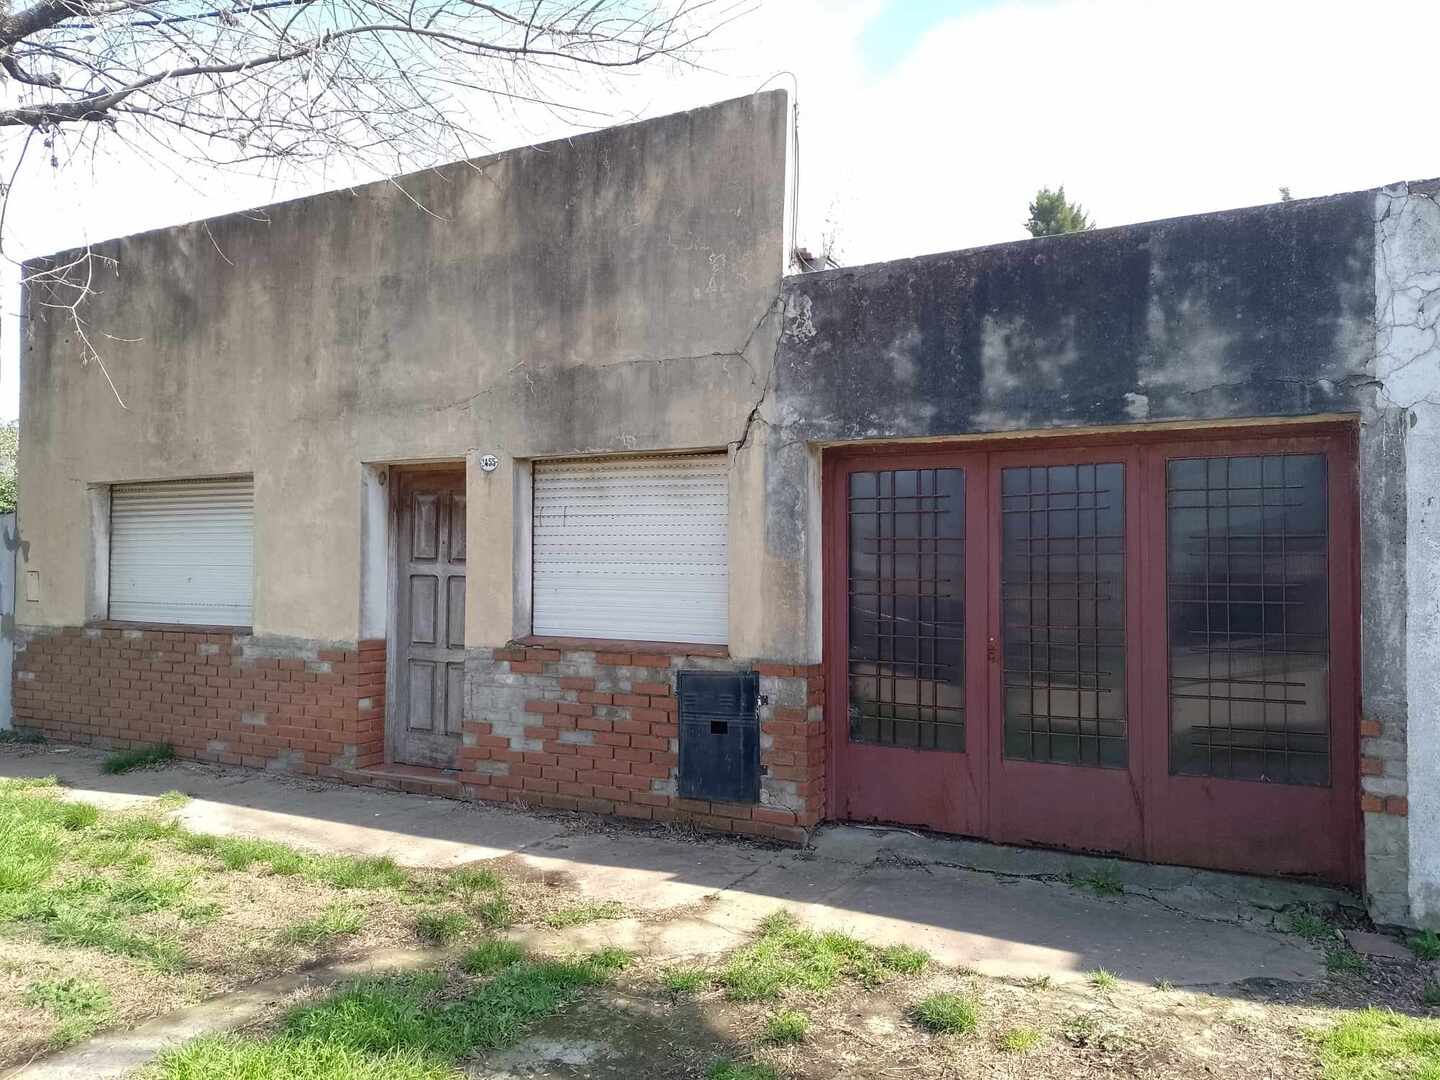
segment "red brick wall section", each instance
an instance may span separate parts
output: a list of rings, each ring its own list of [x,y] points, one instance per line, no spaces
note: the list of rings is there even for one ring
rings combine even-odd
[[[1388,731],[1380,720],[1367,716],[1361,721],[1362,755],[1360,762],[1362,812],[1369,814],[1384,814],[1403,817],[1408,815],[1408,790],[1405,767],[1405,738],[1403,730]]]
[[[712,830],[762,836],[794,843],[803,842],[823,815],[825,796],[824,690],[819,665],[754,664],[761,678],[761,739],[762,791],[758,805],[686,800],[677,794],[678,734],[674,672],[689,665],[735,669],[747,666],[708,658],[641,652],[611,652],[514,646],[472,658],[460,780],[472,797],[513,801],[663,822],[686,822]]]
[[[329,765],[360,769],[384,760],[385,642],[363,641],[353,648],[330,649],[278,644],[244,634],[119,628],[68,628],[21,631],[15,663],[14,712],[16,725],[55,740],[114,748],[169,742],[180,757],[314,774]]]
[[[613,815],[802,843],[823,816],[825,794],[824,688],[819,666],[759,662],[762,783],[759,804],[739,804],[681,799],[677,790],[678,734],[675,673],[686,666],[738,671],[752,666],[712,656],[523,646],[473,650],[467,664],[467,705],[459,780],[364,771],[384,764],[385,642],[376,640],[340,650],[229,633],[104,627],[21,631],[15,665],[15,725],[58,741],[116,748],[169,742],[180,757],[323,776],[370,785]]]

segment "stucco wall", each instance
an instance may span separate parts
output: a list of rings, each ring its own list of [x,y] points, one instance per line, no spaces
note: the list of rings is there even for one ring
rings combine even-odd
[[[364,462],[464,458],[468,451],[495,452],[506,464],[489,477],[471,470],[467,641],[500,645],[512,635],[513,458],[581,452],[724,447],[738,441],[766,377],[751,354],[773,355],[768,319],[780,287],[786,98],[775,92],[385,182],[98,245],[97,254],[113,261],[82,313],[128,408],[118,407],[96,365],[81,366],[79,346],[62,317],[30,296],[22,371],[21,569],[40,572],[41,600],[22,604],[17,621],[35,626],[80,624],[86,613],[87,484],[254,472],[256,502],[256,632],[346,642],[360,638]]]

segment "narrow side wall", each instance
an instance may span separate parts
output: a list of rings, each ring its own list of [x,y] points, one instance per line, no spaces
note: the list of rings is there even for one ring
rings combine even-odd
[[[1367,796],[1367,841],[1386,851],[1395,874],[1387,884],[1385,913],[1419,925],[1440,927],[1440,204],[1440,183],[1388,187],[1376,194],[1376,381],[1385,416],[1375,427],[1377,441],[1393,455],[1403,455],[1402,483],[1391,483],[1386,503],[1364,522],[1365,530],[1386,538],[1385,558],[1365,577],[1374,602],[1387,604],[1389,629],[1378,628],[1367,663],[1385,666],[1387,677],[1366,685],[1366,743],[1361,767]],[[1379,799],[1390,814],[1408,813],[1408,820],[1379,820],[1373,810]],[[1394,468],[1365,475],[1366,486],[1397,474]]]
[[[17,594],[16,553],[18,542],[15,512],[0,514],[0,731],[10,730],[14,727],[13,704],[13,663],[15,644],[15,618]]]

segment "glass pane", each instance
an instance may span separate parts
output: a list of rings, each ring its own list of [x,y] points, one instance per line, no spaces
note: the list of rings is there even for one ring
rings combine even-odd
[[[1007,758],[1102,767],[1125,767],[1128,755],[1125,699],[1124,508],[1124,466],[1109,463],[1005,468],[1001,478],[1002,530],[1001,575],[1004,664],[1004,753]]]
[[[1170,461],[1167,468],[1167,598],[1170,670],[1169,674],[1171,773],[1297,784],[1329,784],[1327,498],[1324,455],[1271,455]]]
[[[850,737],[852,741],[923,749],[964,751],[964,542],[965,488],[963,472],[955,468],[851,473],[848,494],[848,580]]]

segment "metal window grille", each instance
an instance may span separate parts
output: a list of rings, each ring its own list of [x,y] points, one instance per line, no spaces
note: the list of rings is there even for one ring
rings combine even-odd
[[[1172,773],[1296,784],[1329,784],[1329,656],[1327,479],[1323,454],[1181,459],[1167,462],[1167,590],[1171,766]]]
[[[1124,767],[1128,752],[1125,692],[1125,521],[1123,464],[1112,463],[1004,468],[1001,476],[1004,727],[1004,754],[1009,758],[1102,767]]]
[[[850,738],[855,742],[961,752],[965,746],[964,677],[964,639],[965,475],[961,469],[921,469],[851,473],[848,492],[849,558],[848,585]]]

